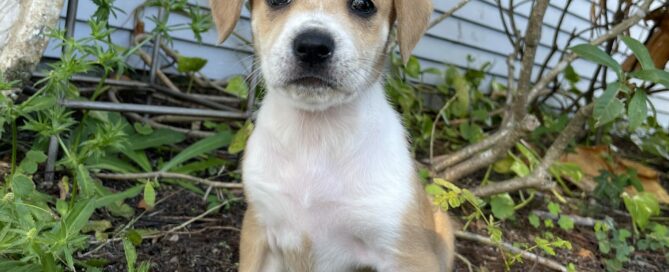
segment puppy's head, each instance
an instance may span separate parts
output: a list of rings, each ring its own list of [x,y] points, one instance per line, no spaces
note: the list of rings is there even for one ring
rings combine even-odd
[[[406,61],[426,28],[432,11],[431,0],[251,0],[254,43],[265,81],[270,91],[276,91],[288,98],[297,107],[308,110],[322,110],[351,101],[379,79],[392,24],[397,21],[399,42],[402,59]],[[220,40],[224,40],[232,31],[239,17],[244,0],[209,0],[213,16],[220,35]]]

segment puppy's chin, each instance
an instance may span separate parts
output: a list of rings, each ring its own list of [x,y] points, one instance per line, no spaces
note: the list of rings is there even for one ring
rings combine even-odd
[[[357,92],[354,92],[337,87],[333,84],[312,78],[307,78],[291,81],[285,84],[277,84],[268,91],[274,91],[281,95],[282,98],[292,106],[301,110],[310,111],[322,111],[351,102],[357,96]]]

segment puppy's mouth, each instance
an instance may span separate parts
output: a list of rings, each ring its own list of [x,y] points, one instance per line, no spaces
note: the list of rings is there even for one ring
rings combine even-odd
[[[306,75],[302,76],[298,76],[288,81],[288,85],[292,85],[297,86],[311,88],[328,88],[335,89],[337,84],[331,79],[319,76],[313,75]]]

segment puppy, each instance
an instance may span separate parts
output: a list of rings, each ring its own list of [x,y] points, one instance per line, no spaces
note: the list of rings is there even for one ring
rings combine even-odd
[[[239,269],[243,272],[273,271],[318,272],[365,271],[405,271],[428,272],[450,270],[454,253],[452,230],[447,216],[432,208],[417,178],[405,131],[398,116],[385,97],[382,79],[382,72],[393,24],[397,21],[398,37],[401,57],[406,63],[411,52],[425,31],[432,11],[431,0],[251,0],[254,44],[267,89],[267,94],[258,113],[255,130],[248,141],[243,166],[243,177],[248,205],[242,228]],[[231,33],[240,15],[243,0],[209,0],[215,21],[222,41]]]

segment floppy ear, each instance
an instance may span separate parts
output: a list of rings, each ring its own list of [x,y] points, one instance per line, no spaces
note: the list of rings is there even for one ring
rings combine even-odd
[[[397,20],[398,34],[398,39],[400,47],[400,53],[403,61],[406,65],[414,48],[427,29],[432,12],[432,0],[394,0],[395,11]]]
[[[212,15],[217,29],[219,34],[219,42],[223,42],[231,34],[235,27],[240,16],[242,7],[244,0],[209,0]]]

